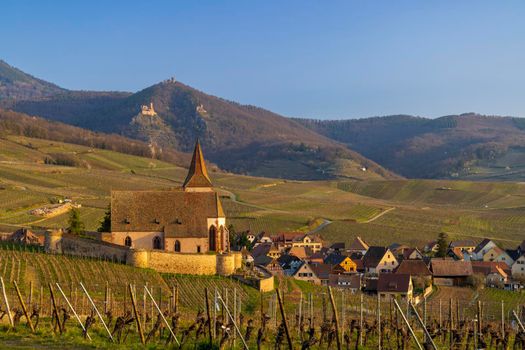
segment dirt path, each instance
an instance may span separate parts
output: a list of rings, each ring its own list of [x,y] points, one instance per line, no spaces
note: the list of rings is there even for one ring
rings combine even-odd
[[[383,211],[375,216],[369,219],[370,220],[363,221],[360,223],[370,223],[374,221],[382,216],[395,209],[397,209],[394,207],[392,207],[388,209],[384,211]]]
[[[314,234],[320,231],[333,222],[327,219],[323,219],[323,223],[322,223],[318,226],[312,230],[306,233],[308,235]]]

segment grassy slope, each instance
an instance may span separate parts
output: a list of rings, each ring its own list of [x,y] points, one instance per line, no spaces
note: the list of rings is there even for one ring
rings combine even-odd
[[[221,193],[230,222],[239,230],[266,231],[271,233],[295,230],[307,231],[320,223],[320,217],[333,222],[320,231],[325,240],[349,242],[358,234],[374,244],[395,242],[422,244],[436,237],[441,230],[447,232],[453,237],[493,238],[508,246],[514,246],[525,238],[524,220],[525,185],[518,183],[485,183],[462,181],[430,180],[361,181],[291,181],[243,176],[221,173],[212,173],[213,182]],[[52,198],[69,197],[82,204],[81,215],[88,229],[96,229],[109,201],[109,194],[112,189],[153,189],[179,187],[187,170],[168,163],[102,150],[94,150],[87,147],[21,137],[0,138],[0,216],[0,230],[9,231],[17,226],[60,227],[67,223],[67,214],[48,219],[29,215],[29,210],[49,203]],[[43,161],[48,153],[65,153],[77,159],[78,167],[44,165]]]

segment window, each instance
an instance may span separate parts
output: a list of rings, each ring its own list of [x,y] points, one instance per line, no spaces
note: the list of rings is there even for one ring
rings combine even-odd
[[[217,249],[217,231],[216,227],[212,225],[209,230],[209,240],[208,238],[209,246],[209,250],[212,251],[216,251]]]
[[[155,236],[153,240],[153,249],[161,249],[161,240],[159,236]]]
[[[199,244],[197,247],[197,253],[201,253],[201,247]]]
[[[176,252],[180,252],[181,250],[181,245],[179,240],[176,240],[175,242],[174,251]]]
[[[127,236],[125,239],[125,246],[131,247],[132,245],[132,241],[131,237]]]

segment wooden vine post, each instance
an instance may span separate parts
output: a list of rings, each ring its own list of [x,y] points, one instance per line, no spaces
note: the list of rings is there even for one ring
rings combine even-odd
[[[140,338],[142,344],[145,345],[146,343],[144,336],[142,327],[137,307],[135,295],[131,284],[129,284],[129,290],[133,309],[134,315],[136,322],[137,328]]]
[[[34,333],[35,331],[34,327],[28,314],[27,309],[24,302],[23,298],[21,294],[18,286],[16,282],[17,281],[13,281],[14,286],[16,290],[19,301],[25,316],[28,324],[32,332]]]
[[[52,308],[51,314],[52,318],[55,317],[57,322],[60,333],[61,335],[63,332],[63,327],[60,321],[60,319],[59,314],[54,295],[53,289],[51,283],[48,284],[49,287],[51,300]]]
[[[210,347],[212,347],[213,342],[212,323],[210,311],[210,306],[208,293],[208,289],[206,286],[205,291],[205,295],[206,307],[208,322],[208,329],[209,337]]]
[[[2,277],[0,277],[0,281],[1,285],[2,293],[5,305],[6,305],[6,310],[11,327],[14,327],[14,323],[13,316],[12,316],[9,303],[5,289],[5,286],[4,281]]]
[[[283,303],[279,289],[276,289],[276,292],[280,311],[285,330],[286,335],[289,348],[291,350],[293,349],[293,345],[290,334],[284,309],[283,304]]]
[[[339,328],[339,323],[337,310],[331,287],[329,286],[328,285],[328,290],[334,318],[335,322],[336,332],[336,341],[338,350],[341,350],[341,342]]]

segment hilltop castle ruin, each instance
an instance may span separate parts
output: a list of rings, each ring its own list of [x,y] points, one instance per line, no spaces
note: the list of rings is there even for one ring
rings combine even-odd
[[[152,103],[151,101],[149,106],[145,105],[142,105],[141,108],[141,114],[148,116],[153,116],[157,115],[157,114],[154,109],[153,105],[153,101]]]

